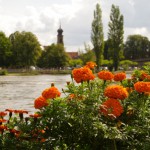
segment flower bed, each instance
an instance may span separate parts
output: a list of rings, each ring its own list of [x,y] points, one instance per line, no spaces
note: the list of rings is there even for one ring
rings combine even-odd
[[[61,98],[61,93],[53,84],[48,88],[43,91],[39,97],[35,99],[34,106],[38,111],[33,114],[29,114],[29,112],[25,110],[15,110],[7,109],[3,112],[0,112],[0,148],[3,150],[7,149],[40,150],[54,150],[83,150],[116,149],[120,150],[143,149],[150,149],[150,74],[149,68],[143,71],[139,70],[134,71],[134,72],[130,79],[126,79],[126,74],[122,72],[114,74],[108,71],[101,71],[97,74],[92,73],[96,64],[89,61],[85,67],[74,69],[72,72],[72,82],[68,82],[62,91],[66,95]]]

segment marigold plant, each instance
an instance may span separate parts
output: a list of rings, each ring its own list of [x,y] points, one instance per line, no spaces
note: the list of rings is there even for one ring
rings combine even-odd
[[[89,67],[88,68],[93,70],[96,66],[97,66],[95,62],[89,61],[91,62],[87,62],[85,66],[85,67]]]
[[[100,107],[100,112],[104,114],[104,115],[109,117],[113,119],[115,119],[115,118],[120,116],[123,112],[123,108],[120,103],[117,99],[109,99],[105,101],[105,103],[104,101]]]
[[[60,97],[61,93],[60,92],[56,87],[52,86],[52,87],[46,89],[42,92],[42,96],[46,99],[53,99],[57,97]]]
[[[135,90],[140,93],[146,92],[150,92],[150,82],[146,82],[138,81],[140,82],[136,82],[134,85]]]
[[[35,98],[34,105],[35,109],[40,109],[46,106],[48,106],[48,103],[46,99],[42,96],[38,97],[36,100]]]
[[[98,77],[103,80],[111,80],[115,77],[114,76],[110,71],[104,70],[102,72],[101,70],[98,74]]]
[[[90,69],[86,67],[81,67],[83,68],[77,68],[72,71],[72,73],[74,80],[78,83],[82,83],[80,82],[87,81],[94,80],[95,76],[94,75]]]
[[[118,73],[117,72],[114,76],[114,81],[121,81],[125,79],[126,79],[126,73],[122,72]]]
[[[111,85],[107,87],[104,92],[104,95],[110,98],[118,99],[122,100],[128,97],[128,93],[126,89],[127,88],[122,87],[124,86],[116,85]]]

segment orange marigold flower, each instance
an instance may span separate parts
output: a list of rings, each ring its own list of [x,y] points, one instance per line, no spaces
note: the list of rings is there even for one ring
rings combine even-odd
[[[110,71],[104,70],[102,72],[101,70],[98,74],[98,77],[103,80],[111,80],[115,77],[114,76]]]
[[[145,81],[150,81],[150,75],[148,75],[145,77]]]
[[[48,105],[48,103],[46,99],[42,96],[38,97],[36,100],[35,98],[34,105],[35,109],[39,109]]]
[[[12,113],[15,111],[13,109],[8,109],[4,110],[9,112],[9,116],[11,119]]]
[[[3,134],[4,130],[7,130],[7,126],[5,125],[0,125],[0,133]]]
[[[74,80],[78,83],[80,83],[84,81],[94,80],[95,76],[94,75],[90,69],[86,67],[81,67],[83,68],[77,68],[72,71],[72,73]]]
[[[117,81],[121,81],[125,79],[126,79],[126,74],[123,72],[121,72],[114,75],[114,80]]]
[[[41,117],[41,115],[36,113],[34,114],[28,115],[31,117],[36,118]]]
[[[59,91],[56,87],[52,86],[52,87],[46,89],[42,92],[42,96],[46,99],[53,99],[57,97],[60,97],[61,93]]]
[[[148,73],[144,72],[146,71],[141,71],[140,81],[141,80],[147,79]]]
[[[42,143],[46,141],[47,140],[43,138],[39,141],[41,142],[42,142]]]
[[[4,112],[0,112],[0,117],[3,117],[7,115],[7,112],[2,111]]]
[[[135,90],[140,93],[146,92],[150,92],[150,82],[146,82],[138,81],[140,82],[136,82],[134,85]]]
[[[7,121],[7,120],[0,118],[0,124]]]
[[[122,86],[118,85],[110,85],[112,86],[109,86],[105,89],[104,94],[104,95],[110,98],[118,99],[122,100],[128,97],[128,93],[126,89]]]
[[[28,111],[24,110],[14,110],[14,113],[25,114],[23,113],[28,114]]]
[[[72,99],[76,97],[76,95],[74,94],[70,94],[69,97],[69,99]]]
[[[105,103],[104,101],[100,107],[100,112],[102,112],[105,116],[109,116],[111,118],[115,118],[120,116],[123,112],[123,108],[118,100],[114,99],[109,99],[105,101]]]
[[[97,66],[95,62],[89,61],[91,62],[87,62],[85,66],[86,67],[90,68],[88,69],[93,69]]]

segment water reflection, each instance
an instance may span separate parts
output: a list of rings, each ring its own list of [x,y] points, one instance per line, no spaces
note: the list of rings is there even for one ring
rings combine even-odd
[[[54,83],[57,88],[61,91],[61,89],[65,86],[67,81],[71,81],[71,79],[70,75],[38,75],[36,76],[0,76],[0,111],[2,111],[6,109],[6,108],[17,109],[23,109],[31,111],[31,112],[36,111],[33,106],[34,104],[34,99],[41,95],[41,93],[44,89],[49,87],[52,84],[50,83]]]

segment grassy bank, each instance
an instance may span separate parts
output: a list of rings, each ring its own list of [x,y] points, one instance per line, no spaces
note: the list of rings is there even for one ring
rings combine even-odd
[[[18,70],[14,70],[16,71],[9,71],[5,74],[2,75],[7,75],[11,76],[15,75],[16,76],[22,76],[33,75],[48,74],[71,74],[71,70],[28,70],[24,71]]]

